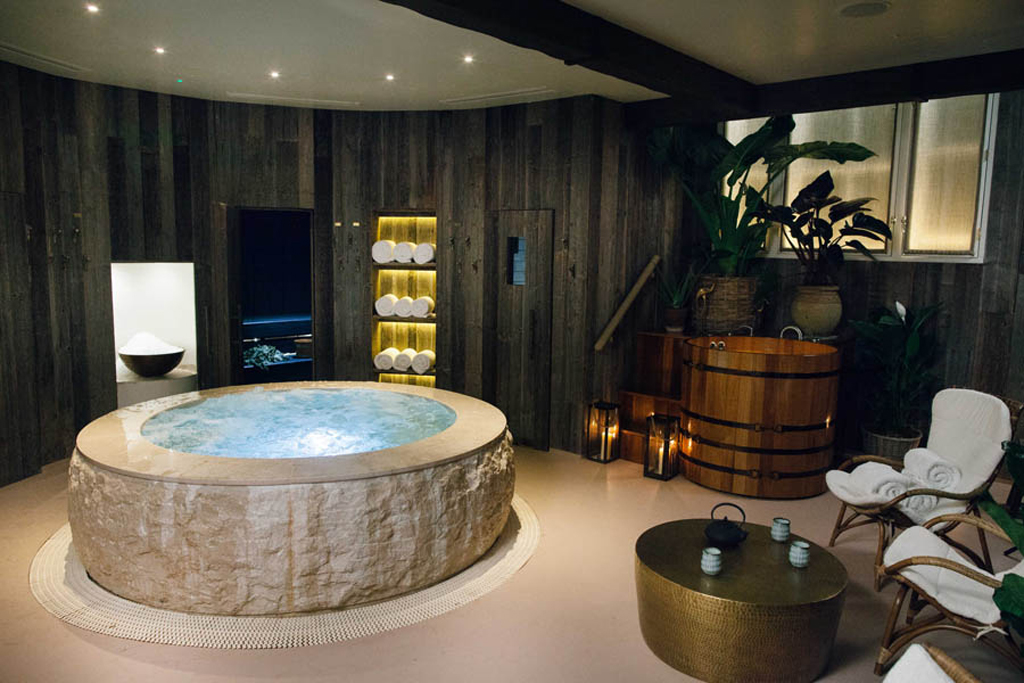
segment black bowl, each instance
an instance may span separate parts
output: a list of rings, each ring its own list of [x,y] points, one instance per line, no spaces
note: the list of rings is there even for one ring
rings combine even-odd
[[[135,355],[118,352],[119,356],[124,364],[133,372],[144,377],[156,377],[166,374],[175,368],[183,358],[184,350],[162,354]]]

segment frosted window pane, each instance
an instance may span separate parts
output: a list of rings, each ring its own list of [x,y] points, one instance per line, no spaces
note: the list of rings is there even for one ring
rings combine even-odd
[[[985,95],[932,100],[921,104],[918,111],[910,200],[907,251],[938,253],[972,253],[985,113]]]
[[[856,142],[877,154],[866,161],[840,163],[824,160],[800,159],[790,165],[787,175],[786,202],[791,203],[800,190],[826,170],[830,171],[835,183],[835,194],[847,200],[863,197],[876,198],[868,205],[873,216],[883,221],[888,221],[891,177],[897,107],[894,104],[793,115],[796,126],[791,135],[791,144],[798,144],[819,140],[829,142]],[[885,251],[886,247],[875,241],[860,239],[863,244],[875,251]]]

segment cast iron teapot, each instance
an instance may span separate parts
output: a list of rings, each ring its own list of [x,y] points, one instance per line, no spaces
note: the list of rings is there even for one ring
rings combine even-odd
[[[721,503],[713,507],[711,514],[712,521],[705,527],[705,534],[711,545],[722,549],[734,547],[746,539],[748,532],[739,525],[729,520],[725,514],[722,519],[715,519],[714,514],[717,509],[724,506],[736,508],[742,515],[741,525],[745,523],[745,512],[737,505],[730,503]]]

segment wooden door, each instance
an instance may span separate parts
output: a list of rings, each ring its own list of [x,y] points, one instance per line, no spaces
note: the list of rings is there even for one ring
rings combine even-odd
[[[553,233],[553,210],[509,210],[490,212],[490,254],[488,274],[491,333],[485,336],[493,352],[489,382],[493,388],[484,392],[505,414],[516,442],[544,450],[548,450],[550,426]]]

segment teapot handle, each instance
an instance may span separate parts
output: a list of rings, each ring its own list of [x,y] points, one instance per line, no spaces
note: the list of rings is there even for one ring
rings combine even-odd
[[[724,502],[716,505],[712,508],[711,514],[711,518],[714,519],[714,512],[719,508],[725,506],[732,507],[736,509],[741,512],[742,518],[741,525],[745,523],[746,519],[745,517],[745,513],[742,508],[737,505],[728,502]]]

